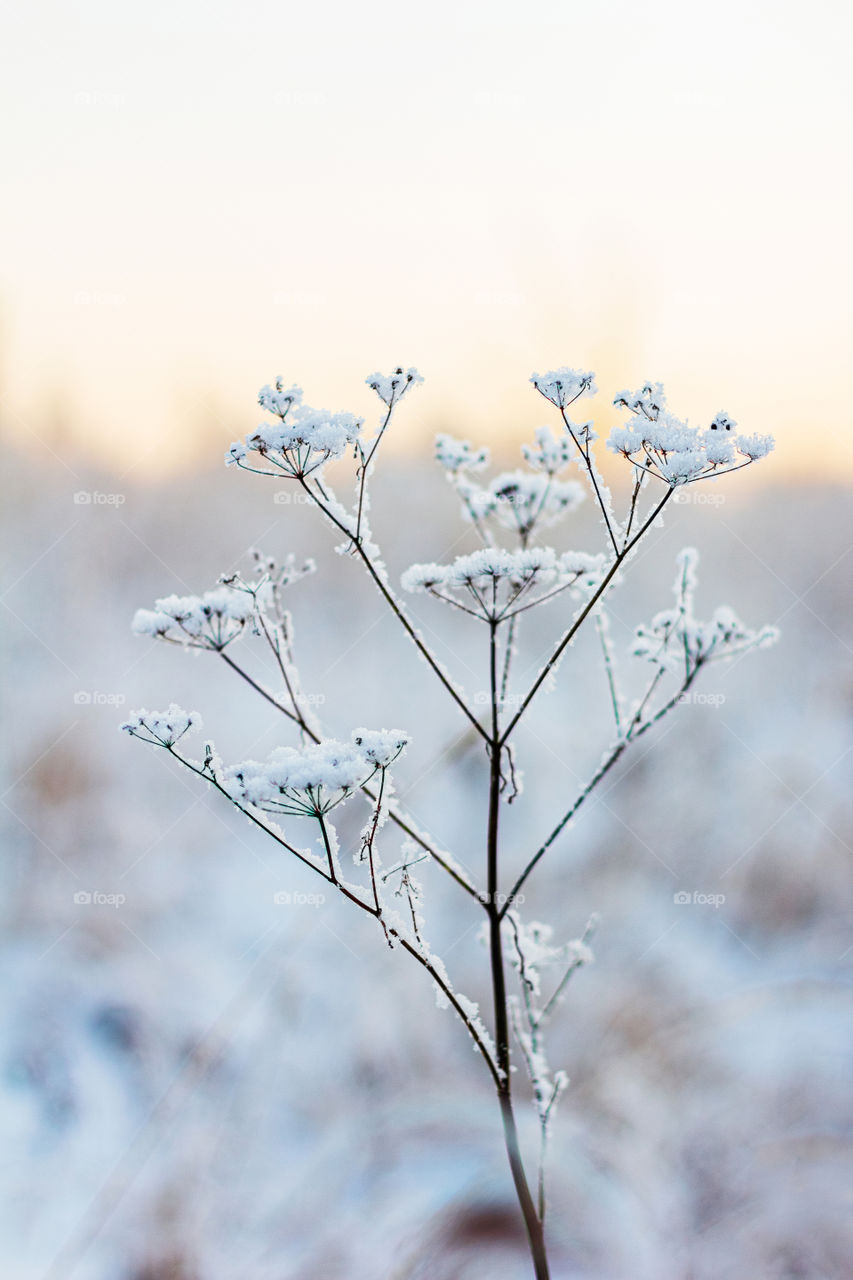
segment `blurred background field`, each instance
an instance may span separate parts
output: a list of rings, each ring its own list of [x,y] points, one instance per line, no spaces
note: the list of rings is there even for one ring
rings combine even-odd
[[[415,735],[397,782],[418,821],[475,872],[483,866],[484,759],[352,561],[334,554],[334,533],[276,482],[226,471],[209,455],[167,481],[121,479],[66,449],[18,458],[6,508],[4,745],[3,1176],[2,1272],[18,1279],[178,1280],[526,1276],[527,1270],[489,1086],[456,1020],[436,1008],[429,981],[341,902],[299,902],[320,887],[202,788],[116,729],[128,709],[176,702],[199,710],[226,761],[259,754],[288,739],[285,725],[212,655],[191,656],[130,635],[132,610],[169,591],[204,590],[251,548],[316,555],[319,573],[291,589],[298,664],[328,731],[344,735],[357,724],[403,726]],[[848,598],[853,499],[840,485],[753,484],[752,472],[717,485],[723,503],[673,505],[613,597],[614,639],[623,655],[633,626],[669,602],[676,550],[688,543],[701,548],[699,616],[725,600],[749,623],[779,622],[782,644],[705,674],[709,701],[683,706],[630,754],[546,860],[524,907],[564,938],[578,936],[592,911],[601,913],[594,967],[577,974],[552,1031],[552,1059],[571,1075],[550,1154],[555,1275],[593,1280],[849,1276],[853,1262],[850,1204],[853,957],[850,778],[853,629]],[[506,819],[508,869],[539,842],[608,743],[607,691],[598,653],[589,640],[573,649],[518,742],[526,790]],[[441,559],[475,544],[429,455],[417,463],[390,456],[374,487],[374,524],[393,578],[414,559]],[[437,868],[423,867],[429,936],[459,988],[488,1007],[478,913]],[[412,607],[425,631],[472,696],[483,682],[483,638],[470,622],[418,597]],[[535,670],[569,605],[546,608],[523,639],[517,678]],[[601,530],[588,503],[554,538],[558,546],[595,550]],[[675,893],[725,896],[721,905],[675,903]],[[120,906],[74,901],[80,892],[124,896]],[[623,683],[636,688],[638,662],[623,656]],[[354,840],[362,817],[357,802],[342,834]],[[400,842],[386,830],[383,859],[393,862]]]

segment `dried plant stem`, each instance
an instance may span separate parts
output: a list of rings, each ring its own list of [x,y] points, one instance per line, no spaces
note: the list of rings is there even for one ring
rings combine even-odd
[[[473,883],[446,859],[435,847],[401,812],[396,806],[392,805],[388,811],[389,819],[413,841],[419,845],[467,894],[477,901],[482,901],[483,894]],[[225,652],[220,650],[219,655],[227,665],[277,710],[295,722],[303,733],[316,743],[320,741],[320,735],[310,726],[296,704],[294,712],[290,710],[271,693],[255,680]],[[367,783],[360,788],[370,800],[376,800],[376,794]]]
[[[358,556],[395,617],[403,627],[410,639],[456,704],[480,735],[487,739],[487,733],[448,678],[433,655],[415,629],[365,549],[361,534],[354,535],[336,515],[328,503],[313,490],[303,476],[299,476],[301,485],[323,513],[342,534],[352,541],[353,550]]]
[[[493,622],[490,628],[490,685],[491,719],[487,851],[489,946],[498,1074],[497,1091],[507,1155],[529,1242],[536,1280],[549,1280],[550,1273],[542,1223],[532,1196],[526,1175],[513,1108],[508,1009],[502,939],[502,915],[499,893],[499,823],[501,782],[501,745],[499,725],[499,696],[497,666],[497,623]]]

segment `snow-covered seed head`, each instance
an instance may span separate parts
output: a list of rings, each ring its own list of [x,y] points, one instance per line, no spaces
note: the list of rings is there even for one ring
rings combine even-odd
[[[538,391],[556,407],[563,409],[584,394],[595,394],[597,390],[592,372],[587,372],[564,367],[543,374],[533,373],[530,380]]]
[[[411,387],[425,381],[414,367],[406,369],[399,367],[386,376],[377,372],[366,379],[366,384],[374,390],[382,401],[389,407],[398,402]]]
[[[511,550],[494,547],[484,547],[474,552],[458,557],[448,565],[428,564],[410,566],[401,577],[402,588],[411,592],[425,592],[451,603],[460,604],[467,611],[485,620],[501,620],[510,616],[517,601],[519,607],[531,607],[560,588],[585,588],[599,582],[605,557],[570,551],[559,556],[551,547],[534,547]]]
[[[780,632],[774,627],[748,628],[729,606],[718,606],[708,623],[696,620],[693,609],[698,553],[692,548],[685,548],[677,558],[678,569],[674,585],[675,603],[673,607],[658,612],[649,623],[638,626],[635,631],[632,646],[633,654],[663,669],[682,670],[688,675],[706,662],[727,659],[751,649],[768,647],[778,640]]]
[[[486,447],[475,449],[469,441],[460,440],[446,433],[439,433],[435,439],[435,456],[440,465],[453,477],[462,473],[480,471],[488,465],[490,454]]]
[[[666,400],[660,384],[647,383],[637,392],[621,392],[613,402],[629,411],[629,422],[613,429],[608,440],[608,448],[629,460],[640,471],[656,476],[673,488],[724,473],[742,464],[735,456],[739,453],[751,462],[767,455],[775,447],[771,436],[741,436],[737,434],[735,421],[723,412],[717,413],[707,429],[693,428],[665,409]]]
[[[555,437],[549,425],[536,428],[533,445],[524,444],[521,448],[522,456],[533,470],[542,472],[549,476],[557,475],[573,461],[574,456],[573,445],[569,436],[564,433]]]
[[[153,610],[139,609],[134,616],[131,627],[135,633],[163,639],[190,648],[199,648],[221,651],[241,634],[254,613],[254,602],[251,593],[224,583],[214,589],[197,596],[184,596],[172,595],[156,600]]]
[[[165,711],[150,711],[142,709],[132,713],[129,719],[120,726],[120,730],[152,744],[168,748],[173,746],[192,729],[201,728],[201,717],[195,712],[187,712],[174,703]]]
[[[360,730],[355,731],[350,742],[329,739],[316,743],[310,743],[299,749],[288,747],[277,748],[263,763],[250,760],[225,770],[225,786],[240,801],[266,811],[297,816],[322,816],[361,787],[380,769],[388,768],[400,755],[410,738],[401,730]]]
[[[356,729],[352,735],[352,742],[367,762],[379,768],[387,768],[399,757],[410,741],[409,735],[402,730],[378,730]]]
[[[285,390],[283,380],[278,378],[273,387],[267,385],[259,391],[258,402],[276,420],[262,422],[254,433],[247,435],[244,442],[234,442],[225,454],[226,465],[235,465],[280,477],[303,478],[318,470],[329,460],[343,456],[347,448],[357,440],[363,421],[350,413],[333,413],[324,409],[316,409],[302,403],[302,390],[295,386]],[[259,468],[247,460],[252,452],[269,466]]]

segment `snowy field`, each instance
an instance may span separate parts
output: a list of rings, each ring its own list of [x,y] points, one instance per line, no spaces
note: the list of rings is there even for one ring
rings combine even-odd
[[[257,756],[285,740],[276,715],[212,654],[190,655],[130,634],[132,612],[166,593],[206,590],[250,548],[315,556],[320,570],[289,596],[304,687],[329,731],[345,737],[357,724],[402,726],[413,734],[397,783],[417,820],[471,869],[482,869],[486,767],[481,747],[404,641],[356,562],[334,554],[335,536],[282,485],[222,469],[217,447],[198,469],[166,484],[96,473],[76,459],[20,458],[7,491],[5,584],[3,1049],[1,1274],[13,1280],[518,1280],[530,1275],[488,1078],[452,1012],[438,1010],[428,978],[341,900],[317,901],[318,884],[200,784],[116,729],[133,707],[197,707],[226,759]],[[545,860],[524,910],[574,938],[596,911],[595,965],[579,971],[555,1023],[552,1057],[572,1078],[552,1136],[550,1222],[554,1275],[564,1280],[846,1280],[853,1272],[853,984],[853,717],[853,616],[850,605],[853,496],[843,489],[774,487],[746,473],[714,489],[725,502],[673,504],[613,598],[613,641],[624,654],[634,625],[670,603],[676,551],[688,543],[700,548],[698,613],[729,602],[749,625],[779,624],[781,644],[708,673],[698,695],[634,748]],[[608,689],[592,638],[578,643],[517,741],[526,790],[507,817],[507,858],[513,867],[542,839],[608,744]],[[394,581],[413,560],[437,560],[475,545],[428,455],[421,466],[387,463],[374,488],[374,527]],[[430,934],[460,989],[489,1008],[478,909],[435,868],[421,868]],[[412,611],[471,696],[484,687],[483,637],[468,619],[415,596]],[[555,602],[521,641],[520,670],[534,673],[563,617]],[[560,548],[602,550],[590,503],[558,531]],[[623,682],[630,686],[637,661],[624,658]]]

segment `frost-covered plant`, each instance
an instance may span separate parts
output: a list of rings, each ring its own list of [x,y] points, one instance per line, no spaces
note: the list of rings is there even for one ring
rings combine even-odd
[[[186,754],[184,743],[199,718],[173,705],[166,712],[139,711],[122,726],[129,734],[164,750],[215,790],[279,845],[378,923],[388,944],[405,952],[432,978],[440,1002],[453,1007],[480,1055],[497,1093],[509,1165],[528,1237],[536,1280],[547,1278],[545,1157],[549,1128],[568,1076],[549,1065],[545,1033],[574,973],[593,959],[589,943],[597,921],[593,915],[580,938],[559,941],[546,923],[522,918],[523,887],[586,800],[626,751],[681,702],[705,666],[774,642],[773,628],[750,629],[724,606],[703,623],[694,614],[696,551],[687,548],[678,558],[674,603],[636,630],[631,652],[651,669],[642,694],[627,706],[617,684],[615,654],[605,609],[607,593],[679,487],[740,469],[771,451],[771,438],[737,435],[734,423],[722,412],[705,429],[690,427],[667,412],[661,385],[649,383],[614,400],[631,416],[609,436],[608,447],[629,462],[633,474],[624,518],[618,519],[595,459],[593,425],[574,423],[567,412],[575,401],[596,391],[593,374],[564,368],[531,378],[534,386],[560,413],[561,433],[542,426],[521,452],[528,468],[500,474],[486,484],[474,479],[489,466],[488,450],[440,434],[435,453],[483,545],[445,564],[414,564],[401,575],[404,592],[421,592],[483,624],[488,638],[486,715],[442,666],[410,618],[385,569],[369,527],[368,481],[379,446],[402,398],[422,380],[415,369],[399,369],[366,380],[386,408],[375,435],[365,441],[361,419],[304,406],[301,391],[278,380],[260,391],[259,402],[272,418],[227,451],[226,462],[265,476],[291,478],[344,539],[338,549],[358,559],[403,631],[482,744],[489,767],[484,802],[484,876],[476,879],[414,822],[394,796],[394,765],[409,743],[409,730],[355,729],[345,741],[327,735],[302,694],[293,654],[293,628],[282,597],[314,564],[256,556],[249,575],[230,575],[202,596],[167,596],[134,616],[134,630],[169,643],[214,653],[285,718],[295,741],[278,746],[266,760],[224,764],[209,741],[200,760]],[[501,858],[501,809],[520,795],[513,740],[519,724],[587,620],[596,628],[610,696],[613,734],[592,776],[573,798],[566,798],[550,832],[507,885]],[[492,1008],[488,1019],[455,985],[427,940],[422,891],[412,867],[433,860],[483,912]],[[604,551],[559,550],[537,543],[539,532],[564,520],[586,496],[582,484],[563,475],[574,464],[586,479],[604,526]],[[555,631],[549,656],[528,687],[510,693],[521,615],[549,602]],[[537,1178],[533,1192],[517,1132],[511,1032],[527,1072],[540,1129]],[[357,879],[343,872],[333,819],[336,809],[366,800],[367,814],[356,853]],[[236,641],[254,636],[272,654],[282,687],[268,690],[231,655]],[[356,490],[351,508],[336,499],[322,468],[350,451],[354,457]],[[392,826],[403,832],[402,854],[383,870],[382,851]],[[546,995],[546,971],[556,970]],[[314,838],[302,839],[305,821]]]

